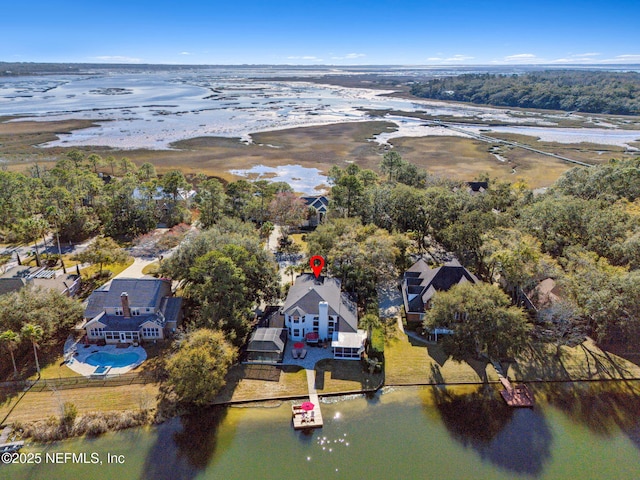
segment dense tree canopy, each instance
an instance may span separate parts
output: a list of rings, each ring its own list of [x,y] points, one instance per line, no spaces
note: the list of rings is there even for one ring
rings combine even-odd
[[[210,403],[225,384],[225,377],[229,368],[233,363],[237,355],[236,349],[229,344],[222,332],[208,329],[200,329],[187,334],[186,339],[182,341],[178,350],[167,362],[168,383],[176,394],[181,402],[201,406]]]
[[[420,97],[444,100],[452,100],[499,106],[550,109],[570,111],[632,115],[640,115],[640,74],[636,72],[608,72],[575,70],[555,71],[534,72],[518,75],[470,74],[448,77],[436,78],[424,83],[417,83],[412,86],[411,93]]]
[[[258,232],[254,225],[234,219],[224,218],[211,228],[191,237],[182,243],[174,255],[163,263],[163,272],[175,279],[184,281],[187,304],[192,320],[196,325],[222,329],[235,344],[241,345],[249,334],[251,316],[250,309],[263,300],[271,300],[279,294],[277,267],[272,256],[261,244]]]
[[[531,328],[527,321],[526,315],[522,309],[511,306],[508,296],[496,286],[485,283],[472,284],[467,282],[452,287],[449,291],[436,293],[433,298],[431,307],[427,312],[425,319],[425,329],[444,328],[453,330],[453,334],[444,338],[445,351],[455,359],[462,360],[472,355],[477,356],[485,355],[489,358],[497,360],[515,355],[527,345]]]

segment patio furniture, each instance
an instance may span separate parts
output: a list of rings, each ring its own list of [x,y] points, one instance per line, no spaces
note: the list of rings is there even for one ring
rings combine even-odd
[[[306,349],[303,349],[300,353],[298,358],[303,359],[306,357],[307,351]]]

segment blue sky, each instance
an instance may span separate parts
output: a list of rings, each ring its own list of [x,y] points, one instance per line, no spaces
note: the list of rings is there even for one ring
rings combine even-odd
[[[451,0],[393,1],[320,0],[316,2],[215,0],[149,1],[134,0],[30,1],[3,0],[0,6],[0,61],[220,64],[451,65],[479,64],[586,63],[640,63],[640,1],[517,1]]]

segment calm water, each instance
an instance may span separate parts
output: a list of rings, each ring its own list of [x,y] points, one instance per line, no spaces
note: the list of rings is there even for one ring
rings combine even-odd
[[[154,428],[131,430],[90,440],[75,440],[26,451],[46,453],[63,452],[99,453],[103,465],[45,464],[30,466],[0,466],[0,478],[35,479],[99,478],[104,479],[407,479],[435,478],[442,479],[502,479],[525,478],[558,479],[640,479],[640,401],[636,396],[608,391],[594,391],[589,386],[577,395],[575,389],[559,389],[549,394],[550,402],[532,409],[512,410],[505,407],[494,392],[447,391],[427,388],[391,391],[371,399],[355,398],[322,405],[325,427],[308,434],[293,431],[290,425],[290,404],[274,408],[236,408],[212,410],[197,417],[183,417]],[[107,453],[124,456],[124,465],[107,464]]]
[[[302,81],[268,80],[271,75],[292,75],[291,70],[228,70],[214,69],[196,72],[172,71],[148,73],[115,72],[90,75],[56,75],[36,77],[0,77],[0,115],[19,115],[38,120],[92,119],[97,126],[59,135],[60,139],[44,146],[87,146],[100,145],[123,149],[146,148],[167,150],[174,141],[203,136],[238,137],[251,142],[250,133],[298,127],[372,120],[367,110],[422,111],[430,114],[505,122],[515,125],[526,122],[549,127],[543,129],[532,127],[491,127],[496,132],[506,131],[535,136],[544,136],[544,140],[563,142],[587,142],[623,146],[640,138],[640,131],[625,130],[625,125],[600,124],[602,129],[573,129],[559,128],[557,123],[567,115],[534,112],[516,113],[501,109],[418,99],[407,99],[385,96],[384,91],[313,84]],[[427,127],[411,116],[391,115],[384,119],[397,124],[397,131],[387,132],[375,140],[383,143],[392,138],[407,136],[450,135],[460,136],[460,132],[434,127]],[[572,116],[584,120],[589,116],[576,114]]]
[[[140,360],[140,358],[137,353],[129,352],[131,353],[111,354],[104,351],[89,355],[83,362],[94,366],[122,367],[134,364]]]

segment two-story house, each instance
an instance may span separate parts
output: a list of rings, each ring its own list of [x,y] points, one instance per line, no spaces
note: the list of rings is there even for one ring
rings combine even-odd
[[[457,284],[465,282],[477,283],[479,280],[456,260],[451,261],[442,266],[432,269],[423,259],[419,259],[404,274],[402,285],[402,291],[407,322],[412,323],[422,322],[426,311],[430,306],[431,300],[434,294],[439,291],[446,291]]]
[[[165,279],[145,278],[133,279],[123,278],[113,280],[108,289],[95,291],[90,295],[84,316],[87,321],[84,326],[89,342],[96,342],[102,340],[109,344],[140,342],[146,340],[162,340],[175,331],[182,319],[182,298],[172,296],[170,280]]]
[[[281,310],[289,339],[296,341],[331,341],[334,358],[359,359],[364,350],[364,346],[366,339],[366,332],[357,328],[357,312],[356,305],[341,291],[339,279],[321,276],[317,278],[312,274],[303,274],[298,276],[289,291],[284,305]]]

